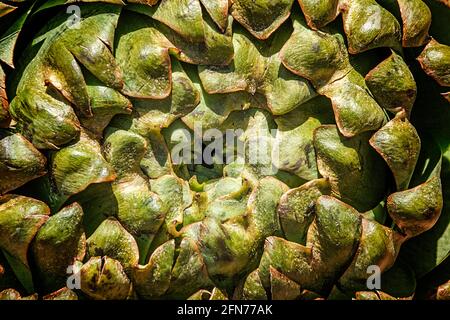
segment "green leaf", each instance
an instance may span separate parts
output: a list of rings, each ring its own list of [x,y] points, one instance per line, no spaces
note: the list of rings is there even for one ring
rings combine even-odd
[[[32,250],[39,280],[42,287],[46,292],[57,290],[66,284],[67,276],[67,268],[77,260],[81,261],[84,257],[86,247],[84,231],[82,226],[83,214],[82,208],[76,203],[66,207],[48,219],[38,232],[32,246]]]
[[[375,48],[380,47],[391,47],[395,49],[400,49],[400,40],[401,34],[400,25],[396,18],[388,11],[382,7],[374,0],[345,0],[341,5],[341,10],[343,13],[343,19],[344,29],[347,36],[348,44],[348,49],[351,54],[355,54]]]
[[[227,65],[233,57],[233,51],[231,39],[232,33],[232,17],[228,16],[225,32],[223,34],[208,14],[202,15],[202,8],[199,0],[164,0],[156,7],[137,5],[128,5],[126,9],[149,16],[158,21],[157,25],[160,32],[162,32],[171,43],[170,52],[180,60],[185,62],[194,64],[217,65]]]
[[[444,200],[444,206],[438,221],[430,230],[416,237],[411,239],[405,243],[400,252],[400,256],[414,271],[418,278],[422,277],[429,272],[441,264],[450,254],[450,208],[448,202]],[[442,159],[442,166],[441,177],[443,182],[443,198],[447,200],[450,194],[449,190],[449,186],[447,182],[450,176],[450,149],[444,155]],[[421,170],[427,163],[432,169],[436,164],[436,160],[429,156],[423,155],[418,166],[419,173],[426,171],[426,175],[430,175],[430,170]],[[420,178],[424,179],[424,174],[420,174]],[[435,144],[434,148],[437,148]]]
[[[384,112],[368,92],[364,79],[358,72],[352,70],[342,78],[332,82],[321,88],[318,92],[328,97],[332,103],[336,121],[339,131],[346,137],[352,137],[362,133],[379,129],[383,124],[385,120],[385,116]]]
[[[170,94],[172,86],[171,63],[168,46],[170,45],[165,37],[154,26],[153,22],[147,17],[126,12],[128,13],[123,15],[117,30],[117,43],[115,55],[118,64],[123,72],[124,88],[124,92],[129,96],[137,98],[158,99],[166,98]]]
[[[308,230],[314,219],[314,204],[321,195],[330,195],[330,187],[327,179],[315,179],[297,188],[289,190],[282,196],[277,210],[281,225],[287,240],[299,243],[305,245]]]
[[[11,120],[10,115],[8,111],[9,107],[9,103],[6,91],[6,76],[2,66],[0,66],[0,128],[5,128],[9,127],[10,121]]]
[[[35,286],[34,286],[32,274],[29,266],[26,265],[18,258],[9,254],[8,252],[4,251],[3,252],[3,253],[5,257],[12,269],[13,269],[16,276],[19,280],[21,284],[25,289],[28,293],[32,294],[31,293],[35,292]]]
[[[214,1],[206,0],[200,0],[203,5],[206,9],[209,14],[214,21],[219,27],[222,31],[225,31],[228,21],[228,13],[229,1],[227,0],[218,0]]]
[[[256,41],[245,31],[241,28],[236,28],[233,34],[233,42],[235,54],[233,64],[225,67],[199,67],[199,75],[206,92],[210,94],[239,92],[246,91],[252,94],[258,92],[266,97],[268,107],[274,115],[284,114],[294,109],[317,95],[307,81],[291,73],[283,66],[279,56],[279,52],[291,32],[291,28],[287,25],[282,27],[266,42]]]
[[[111,126],[134,132],[148,139],[153,144],[160,143],[161,138],[160,131],[165,128],[169,127],[176,119],[188,115],[200,103],[200,96],[198,90],[200,88],[197,79],[188,77],[182,66],[176,59],[172,59],[171,73],[172,81],[171,93],[167,98],[155,100],[149,99],[133,99],[133,114],[129,116],[116,117],[111,124]]]
[[[298,14],[293,14],[292,17],[294,30],[292,34],[281,50],[280,57],[285,67],[294,73],[310,80],[315,87],[319,88],[345,76],[351,68],[343,37],[340,33],[333,31],[329,33],[309,29],[303,17]]]
[[[354,207],[361,212],[370,210],[377,206],[384,197],[387,191],[387,168],[382,158],[373,150],[368,141],[371,134],[370,132],[364,133],[352,138],[345,138],[339,132],[336,126],[332,125],[325,125],[316,129],[314,135],[314,144],[316,151],[319,171],[323,177],[330,179],[332,195]]]
[[[374,134],[369,141],[371,145],[384,159],[393,173],[396,183],[398,192],[408,188],[411,179],[420,154],[421,142],[416,130],[407,119],[405,111],[397,114],[395,118],[388,123]]]
[[[57,210],[72,196],[85,190],[90,185],[96,183],[108,182],[115,179],[116,175],[112,168],[102,156],[100,146],[97,141],[87,134],[83,133],[79,141],[58,151],[54,152],[50,155],[51,179],[52,186],[50,192],[50,202],[53,210]]]
[[[6,3],[0,2],[0,18],[12,12],[17,9],[17,7],[10,5]]]
[[[274,300],[295,300],[299,298],[301,292],[300,285],[290,279],[278,271],[274,268],[270,267],[271,297]]]
[[[28,197],[13,195],[7,195],[0,198],[0,247],[12,268],[16,276],[27,291],[30,293],[34,292],[33,282],[30,267],[28,260],[28,250],[32,241],[40,228],[48,219],[50,211],[47,205],[42,202]]]
[[[175,236],[179,235],[177,228],[178,226],[183,224],[183,211],[192,204],[193,198],[193,194],[189,187],[189,183],[175,176],[165,175],[155,180],[151,181],[151,190],[159,195],[159,196],[167,208],[167,213],[165,221],[169,233]]]
[[[402,43],[403,47],[418,47],[424,45],[429,39],[428,32],[431,24],[432,16],[430,9],[427,6],[422,0],[399,0],[398,2],[403,22],[403,32]]]
[[[442,86],[450,87],[450,46],[440,43],[433,39],[427,44],[427,45],[423,51],[418,58],[418,60],[422,67],[425,72]]]
[[[82,266],[80,271],[81,285],[81,291],[91,298],[101,300],[124,300],[132,293],[132,283],[125,273],[120,262],[114,259],[107,257],[93,257]]]
[[[392,51],[393,54],[379,64],[366,75],[365,79],[368,87],[379,105],[393,113],[399,112],[402,108],[406,110],[408,117],[416,99],[417,87],[413,75],[404,61],[399,55]]]
[[[14,22],[0,37],[0,60],[12,67],[14,67],[14,50],[21,31],[31,12],[33,8],[34,2],[28,9],[17,18]]]
[[[205,264],[198,245],[191,239],[187,238],[183,238],[179,246],[179,252],[172,270],[172,279],[166,296],[175,299],[185,299],[200,289],[211,287],[213,284],[209,278]]]
[[[0,132],[0,174],[2,178],[0,182],[0,194],[4,194],[17,188],[32,180],[46,174],[46,165],[47,159],[28,141],[21,134],[7,135],[4,138],[2,132]]]
[[[317,29],[321,28],[335,19],[339,13],[338,0],[324,0],[320,1],[312,0],[299,0],[300,5],[309,27],[313,29]]]
[[[248,300],[267,300],[267,295],[265,290],[262,284],[260,279],[258,270],[254,270],[254,271],[250,273],[243,283],[241,291],[239,295],[241,299]]]
[[[204,28],[202,18],[202,11],[200,3],[198,0],[162,0],[160,4],[156,7],[152,17],[166,25],[184,38],[188,39],[193,42],[202,42],[204,35]]]
[[[174,262],[175,252],[175,241],[171,240],[158,247],[152,254],[148,263],[142,266],[141,265],[137,266],[133,269],[132,278],[136,286],[135,288],[140,297],[147,299],[154,299],[163,295],[168,289],[170,284],[172,267]]]
[[[109,218],[104,221],[101,224],[91,236],[87,240],[87,249],[88,257],[92,258],[98,256],[106,256],[118,260],[125,270],[127,272],[131,272],[132,268],[138,264],[139,256],[138,247],[135,240],[115,218]]]
[[[90,2],[101,2],[115,4],[123,5],[125,3],[121,0],[47,0],[33,12],[33,16],[34,15],[48,9],[67,4],[75,4],[81,2],[89,3]]]
[[[280,25],[289,17],[294,0],[280,0],[276,1],[256,0],[234,0],[231,9],[231,13],[235,19],[249,31],[255,37],[262,40],[269,38],[272,33],[277,30]],[[272,14],[267,14],[269,12]]]

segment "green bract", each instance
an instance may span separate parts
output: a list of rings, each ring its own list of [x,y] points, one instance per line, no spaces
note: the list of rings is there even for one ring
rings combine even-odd
[[[438,28],[450,20],[450,8],[432,0],[229,0],[41,1],[0,1],[0,238],[0,299],[63,300],[88,299],[188,299],[192,300],[261,299],[287,300],[338,299],[378,300],[424,298],[420,288],[433,289],[435,299],[449,299],[450,225],[449,114],[450,54],[448,33]],[[368,278],[373,270],[381,272],[381,287],[368,287]],[[71,4],[80,12],[71,15],[66,11]]]

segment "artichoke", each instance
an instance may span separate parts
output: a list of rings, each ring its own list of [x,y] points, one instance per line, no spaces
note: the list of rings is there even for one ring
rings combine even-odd
[[[435,290],[428,298],[449,299],[448,266],[450,250],[450,173],[449,130],[450,45],[448,22],[450,11],[447,1],[419,0],[261,0],[39,1],[0,1],[0,102],[0,299],[72,300],[77,299],[267,299],[282,300],[336,299],[381,300],[421,298],[424,288]]]

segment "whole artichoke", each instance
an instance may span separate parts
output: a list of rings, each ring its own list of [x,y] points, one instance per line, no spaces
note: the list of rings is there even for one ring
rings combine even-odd
[[[448,298],[450,273],[438,265],[448,265],[450,249],[450,212],[447,202],[450,188],[448,112],[450,77],[449,5],[446,1],[398,0],[252,0],[48,1],[0,1],[0,61],[0,267],[0,299],[377,299]],[[418,294],[433,287],[432,295]]]

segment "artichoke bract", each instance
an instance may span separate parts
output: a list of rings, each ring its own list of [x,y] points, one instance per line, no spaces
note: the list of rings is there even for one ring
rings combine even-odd
[[[72,300],[77,299],[181,299],[204,300],[243,299],[305,300],[314,299],[346,299],[369,300],[412,299],[422,278],[435,276],[439,265],[448,264],[450,251],[449,160],[450,134],[432,127],[439,119],[427,111],[415,118],[415,110],[433,109],[450,116],[448,107],[450,79],[450,40],[441,33],[433,34],[433,20],[449,22],[450,10],[446,2],[411,0],[229,0],[71,1],[0,1],[0,22],[6,27],[0,40],[0,290],[0,299]],[[435,287],[435,299],[448,299],[449,283]],[[425,105],[423,96],[429,85],[437,105]]]

